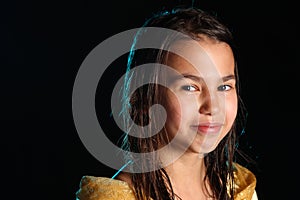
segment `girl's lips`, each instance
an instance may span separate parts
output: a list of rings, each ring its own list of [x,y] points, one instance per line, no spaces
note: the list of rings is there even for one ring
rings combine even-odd
[[[215,134],[220,132],[221,128],[223,125],[219,123],[203,123],[201,124],[192,126],[192,128],[197,130],[197,132],[204,134]]]

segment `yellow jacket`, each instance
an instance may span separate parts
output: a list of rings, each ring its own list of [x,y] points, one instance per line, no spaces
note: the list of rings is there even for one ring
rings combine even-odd
[[[83,176],[80,182],[80,189],[77,191],[76,196],[77,200],[136,200],[134,194],[134,190],[130,187],[128,183],[123,181],[104,177],[87,176]],[[257,200],[257,195],[255,190],[256,184],[256,177],[251,171],[244,167],[236,163],[235,164],[235,170],[234,174],[235,180],[235,200]]]

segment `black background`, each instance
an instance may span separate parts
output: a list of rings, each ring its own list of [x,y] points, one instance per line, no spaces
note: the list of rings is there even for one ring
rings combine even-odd
[[[72,109],[72,90],[77,71],[88,53],[102,41],[119,32],[138,27],[155,11],[186,3],[187,1],[164,0],[96,1],[29,1],[13,0],[1,4],[1,99],[2,129],[1,133],[2,161],[2,194],[10,199],[75,199],[75,193],[78,189],[80,179],[83,175],[110,176],[115,172],[94,158],[86,149],[80,140],[73,122]],[[253,169],[258,179],[257,191],[260,200],[283,199],[295,199],[297,195],[297,183],[299,176],[297,172],[298,146],[296,138],[298,134],[297,111],[298,107],[297,94],[298,90],[299,46],[299,12],[296,5],[286,1],[227,1],[207,0],[205,1],[196,1],[194,5],[202,9],[215,12],[232,30],[239,47],[239,61],[242,90],[242,95],[248,110],[248,119],[245,136],[241,139],[244,147],[257,162],[257,168]],[[109,76],[102,84],[108,88],[112,87]],[[100,98],[98,105],[100,109],[102,103]]]

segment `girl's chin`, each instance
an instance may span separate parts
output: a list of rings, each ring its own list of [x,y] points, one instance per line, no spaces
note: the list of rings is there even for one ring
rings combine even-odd
[[[197,144],[193,144],[190,146],[190,150],[200,155],[203,155],[203,157],[209,153],[215,150],[216,146],[215,142],[213,143],[204,142],[200,144],[199,143]]]

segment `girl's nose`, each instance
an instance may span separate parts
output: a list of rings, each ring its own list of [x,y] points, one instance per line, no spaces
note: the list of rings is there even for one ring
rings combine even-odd
[[[218,94],[213,94],[213,92],[209,92],[207,89],[200,94],[199,101],[199,111],[201,114],[210,115],[214,115],[218,112],[220,111],[219,98],[217,95]]]

